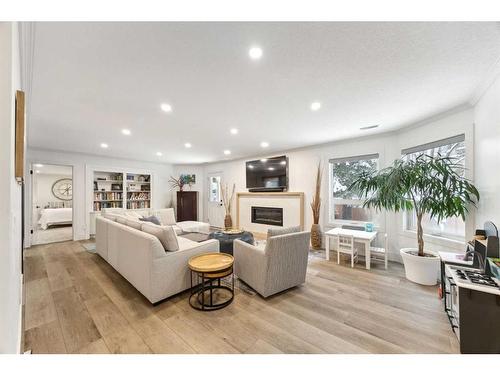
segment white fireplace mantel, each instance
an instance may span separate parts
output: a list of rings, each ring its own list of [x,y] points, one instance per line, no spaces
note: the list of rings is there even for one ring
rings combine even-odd
[[[296,226],[300,226],[303,230],[304,226],[304,192],[254,192],[256,193],[245,192],[237,193],[236,218],[237,227],[252,232],[257,235],[265,236],[269,228],[280,228],[277,226],[258,223],[252,223],[251,218],[251,208],[256,206],[261,207],[277,207],[283,209],[283,227]]]

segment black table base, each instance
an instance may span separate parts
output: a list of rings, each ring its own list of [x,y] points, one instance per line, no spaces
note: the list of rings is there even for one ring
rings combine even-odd
[[[229,269],[213,273],[202,273],[191,270],[190,278],[191,284],[191,293],[189,299],[189,303],[192,308],[202,311],[214,311],[228,306],[234,300],[234,274],[233,274],[232,265]],[[213,298],[213,293],[218,290],[224,290],[229,291],[230,297],[222,302],[214,303]],[[230,276],[231,278],[230,286],[224,285],[223,279]],[[193,286],[193,273],[195,275],[197,283]]]

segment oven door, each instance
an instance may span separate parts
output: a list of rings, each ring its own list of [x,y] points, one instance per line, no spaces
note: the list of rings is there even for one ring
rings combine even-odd
[[[448,302],[449,300],[449,307],[448,316],[453,330],[460,340],[459,323],[459,289],[458,287],[450,277],[449,283],[450,287],[448,298],[449,296]]]

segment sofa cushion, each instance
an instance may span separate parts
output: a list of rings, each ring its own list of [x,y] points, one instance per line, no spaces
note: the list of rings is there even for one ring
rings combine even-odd
[[[184,221],[177,223],[177,225],[180,229],[181,228],[182,232],[191,232],[204,233],[208,234],[210,231],[210,227],[209,223],[207,223],[196,221]]]
[[[267,238],[270,238],[276,236],[287,234],[291,233],[300,232],[301,230],[300,226],[293,226],[291,227],[282,228],[276,229],[268,229],[267,236]]]
[[[121,224],[126,225],[127,218],[123,216],[117,216],[116,218],[116,222]]]
[[[157,237],[162,244],[165,250],[173,252],[179,250],[179,244],[177,236],[174,230],[171,226],[160,226],[149,223],[142,223],[142,231],[153,235]]]
[[[153,215],[157,217],[160,221],[162,226],[169,225],[175,225],[176,223],[175,215],[174,210],[173,208],[168,208],[164,209],[159,209],[154,212],[153,211]]]
[[[103,215],[101,216],[105,218],[112,221],[116,221],[116,218],[119,216],[117,215],[107,213],[101,214]]]
[[[126,219],[126,225],[133,228],[138,230],[142,230],[142,223],[138,220],[130,219]]]
[[[125,211],[125,214],[123,214],[127,217],[135,219],[138,219],[142,217],[143,216],[138,213],[139,212],[132,211]]]
[[[161,225],[161,223],[157,217],[155,216],[151,216],[147,217],[140,217],[139,220],[145,222],[150,222],[156,225]]]

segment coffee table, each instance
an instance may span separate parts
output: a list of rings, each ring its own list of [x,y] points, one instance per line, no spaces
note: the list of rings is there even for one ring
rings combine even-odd
[[[203,253],[190,258],[188,264],[190,271],[191,291],[189,299],[189,304],[195,309],[203,311],[211,311],[220,309],[230,304],[234,298],[234,278],[233,269],[234,259],[232,255],[221,253]],[[229,292],[229,297],[224,299],[220,302],[214,302],[214,294],[222,294],[224,291]],[[231,276],[231,281],[230,286],[224,285],[222,279]],[[193,287],[193,275],[197,279]]]
[[[252,232],[244,231],[240,233],[227,233],[219,231],[211,232],[208,236],[209,239],[217,239],[220,244],[220,252],[232,255],[233,253],[233,243],[236,238],[247,243],[252,244],[254,243],[254,238]]]

